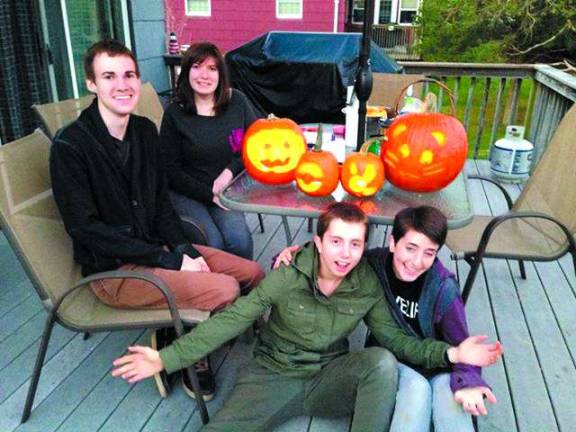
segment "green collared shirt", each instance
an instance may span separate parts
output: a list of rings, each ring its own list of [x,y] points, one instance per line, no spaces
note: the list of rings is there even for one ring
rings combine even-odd
[[[254,350],[254,358],[260,365],[287,376],[302,377],[312,376],[333,359],[348,352],[347,337],[363,319],[382,346],[388,349],[401,360],[427,368],[447,366],[444,354],[449,347],[446,343],[428,339],[422,340],[408,335],[395,324],[383,299],[377,276],[364,258],[343,280],[331,296],[326,298],[318,289],[316,272],[318,258],[315,246],[311,243],[296,254],[291,266],[282,268],[269,274],[249,295],[239,298],[233,305],[204,322],[170,346],[160,351],[160,356],[168,373],[191,365],[232,338],[242,333],[259,317],[271,307],[270,318],[260,335]]]

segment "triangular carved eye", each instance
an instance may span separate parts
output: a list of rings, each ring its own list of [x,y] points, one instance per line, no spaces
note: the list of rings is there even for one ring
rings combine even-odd
[[[424,150],[421,154],[420,159],[420,163],[424,165],[428,165],[432,163],[434,159],[434,153],[430,150]]]
[[[405,144],[401,145],[398,150],[400,154],[403,158],[408,158],[410,155],[410,149],[409,145]]]
[[[401,123],[402,124],[397,125],[392,132],[393,137],[396,138],[407,130],[407,126],[405,124]]]
[[[439,146],[442,147],[445,145],[446,141],[446,136],[443,132],[439,131],[432,131],[431,134],[435,139]]]

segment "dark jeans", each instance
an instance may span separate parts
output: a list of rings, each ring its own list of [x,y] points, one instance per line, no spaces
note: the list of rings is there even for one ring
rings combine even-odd
[[[382,432],[388,430],[395,403],[397,384],[397,363],[393,355],[383,348],[374,347],[347,354],[332,361],[315,376],[307,379],[287,377],[259,366],[255,361],[242,371],[230,397],[223,407],[201,431],[206,432],[223,431],[228,432],[269,432],[292,417],[302,415],[314,415],[332,417],[353,415],[351,432]]]
[[[248,259],[252,259],[253,253],[253,245],[251,233],[246,223],[244,213],[231,210],[225,210],[215,204],[209,206],[172,191],[170,193],[173,205],[179,215],[189,217],[201,226],[207,235],[208,246],[226,251],[241,257]]]

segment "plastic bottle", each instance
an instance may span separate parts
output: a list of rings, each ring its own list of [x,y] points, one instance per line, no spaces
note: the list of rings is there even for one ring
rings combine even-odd
[[[176,34],[172,31],[169,36],[169,54],[178,54],[179,52],[179,45],[178,43]]]

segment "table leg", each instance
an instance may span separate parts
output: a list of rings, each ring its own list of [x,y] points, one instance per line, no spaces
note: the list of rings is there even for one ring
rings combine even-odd
[[[281,216],[283,225],[284,227],[287,244],[288,246],[292,245],[292,238],[290,230],[288,223],[287,216]]]
[[[373,239],[375,229],[376,229],[377,224],[371,223],[369,223],[368,228],[368,240]]]

